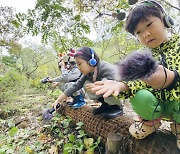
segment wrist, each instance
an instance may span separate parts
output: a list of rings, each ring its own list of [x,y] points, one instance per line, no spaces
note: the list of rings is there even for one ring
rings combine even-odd
[[[173,89],[178,81],[180,80],[180,77],[177,71],[175,70],[174,69],[173,73],[172,77],[173,76],[166,88],[168,91]]]
[[[126,82],[125,81],[121,81],[120,83],[121,91],[128,91],[129,89],[129,88]]]

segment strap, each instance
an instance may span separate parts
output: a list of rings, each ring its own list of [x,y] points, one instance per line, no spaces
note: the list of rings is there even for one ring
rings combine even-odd
[[[161,97],[164,102],[166,99],[164,90],[164,86],[167,80],[167,73],[165,69],[166,67],[167,69],[166,57],[162,51],[160,52],[161,56],[160,62],[161,60],[161,65],[163,65],[163,67],[165,75],[165,80],[163,84],[163,85],[160,90],[161,94]]]
[[[162,51],[160,53],[161,57],[160,62],[161,60],[161,64],[165,67],[168,68],[167,65],[166,61],[166,57]]]
[[[180,81],[180,77],[177,71],[175,70],[173,71],[175,75],[173,82],[167,87],[165,89],[169,91],[173,89],[178,81]]]

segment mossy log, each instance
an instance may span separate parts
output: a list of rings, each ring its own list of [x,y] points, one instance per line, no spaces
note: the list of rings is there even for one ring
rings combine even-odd
[[[122,149],[121,153],[128,154],[176,154],[180,153],[176,145],[176,137],[171,133],[172,132],[159,130],[142,140],[138,140],[131,136],[129,132],[129,127],[133,121],[131,117],[126,116],[126,114],[123,115],[107,121],[101,118],[100,116],[92,114],[92,107],[90,106],[83,106],[82,108],[78,109],[73,109],[70,107],[66,106],[65,105],[61,111],[61,114],[63,114],[67,116],[70,116],[74,122],[80,122],[80,121],[84,123],[84,128],[83,128],[87,133],[93,137],[97,138],[97,137],[101,136],[102,140],[102,143],[106,143],[107,139],[107,135],[112,132],[112,133],[116,133],[123,137],[123,141],[122,139],[120,143],[124,145],[119,145]]]

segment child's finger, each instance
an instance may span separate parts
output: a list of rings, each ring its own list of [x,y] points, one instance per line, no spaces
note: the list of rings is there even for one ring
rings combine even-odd
[[[93,84],[98,85],[104,85],[104,82],[102,81],[97,81]]]
[[[92,85],[89,83],[87,84],[85,85],[87,86]]]
[[[103,86],[97,85],[96,85],[92,88],[92,91],[96,92],[102,89],[103,89]]]
[[[86,85],[86,88],[87,90],[90,86],[91,85]]]
[[[57,105],[53,105],[54,110],[55,108],[55,113],[57,109],[56,108]]]
[[[54,102],[52,105],[55,110],[56,113],[57,107],[58,102]]]
[[[115,93],[112,95],[117,96],[118,96],[120,91],[117,90],[113,92]]]
[[[113,94],[113,92],[110,88],[108,91],[107,89],[104,93],[103,97],[106,98]]]
[[[97,90],[95,94],[98,95],[104,94],[107,93],[108,89],[104,88],[99,88],[101,89]],[[106,99],[106,95],[102,95],[105,96]]]

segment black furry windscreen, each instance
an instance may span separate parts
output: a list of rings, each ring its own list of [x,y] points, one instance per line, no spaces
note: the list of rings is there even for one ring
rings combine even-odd
[[[155,58],[154,58],[149,50],[138,50],[131,53],[121,61],[116,64],[118,68],[118,74],[121,79],[121,80],[126,81],[131,81],[143,78],[147,78],[154,73],[158,65],[158,64]]]

